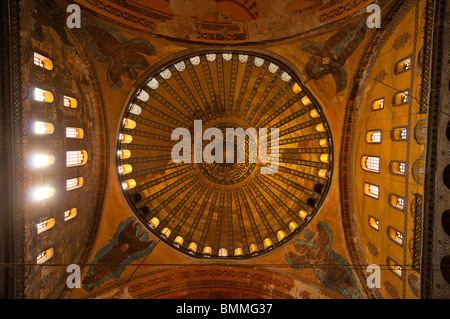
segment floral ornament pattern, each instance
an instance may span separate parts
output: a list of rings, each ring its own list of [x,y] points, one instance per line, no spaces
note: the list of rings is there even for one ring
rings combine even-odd
[[[344,67],[347,59],[352,55],[364,38],[367,29],[364,21],[355,24],[351,24],[344,27],[332,36],[324,43],[320,43],[311,41],[307,41],[302,44],[301,49],[305,52],[309,53],[311,56],[307,63],[303,72],[306,82],[312,79],[317,80],[322,78],[329,74],[333,76],[336,86],[336,94],[344,90],[347,86],[347,73]]]
[[[150,65],[144,55],[150,56],[156,53],[155,48],[147,40],[140,38],[135,38],[128,40],[122,36],[119,32],[111,27],[104,25],[94,21],[89,21],[82,29],[93,54],[98,61],[108,63],[109,66],[107,74],[107,79],[111,88],[120,90],[123,84],[122,77],[123,76],[132,80],[136,80],[138,75],[136,70],[141,70],[145,69]]]
[[[331,249],[331,245],[333,236],[332,232],[329,226],[322,222],[317,223],[318,234],[305,230],[304,237],[308,240],[298,240],[293,244],[296,253],[292,252],[286,253],[285,258],[291,267],[298,270],[302,270],[307,268],[311,268],[319,280],[324,286],[337,292],[348,298],[358,299],[362,297],[359,291],[350,266],[343,257]]]

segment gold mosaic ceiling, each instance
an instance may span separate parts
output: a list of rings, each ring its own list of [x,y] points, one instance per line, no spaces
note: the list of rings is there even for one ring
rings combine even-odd
[[[281,245],[299,233],[316,213],[328,191],[331,175],[332,140],[328,125],[320,106],[300,83],[298,72],[287,61],[261,50],[223,51],[219,50],[189,51],[169,57],[148,71],[136,85],[124,109],[117,138],[117,165],[122,189],[130,207],[149,229],[164,242],[182,252],[200,258],[248,258],[260,255]],[[202,131],[214,127],[225,133],[225,128],[266,128],[271,142],[273,128],[279,129],[279,164],[272,175],[260,172],[271,163],[264,163],[264,156],[257,155],[257,163],[250,162],[250,157],[255,150],[248,146],[252,139],[261,140],[261,136],[246,136],[245,160],[240,163],[210,163],[204,158],[199,164],[192,160],[175,164],[170,153],[179,140],[172,140],[172,132],[177,128],[188,128],[194,140],[194,120],[202,120]],[[211,142],[203,140],[203,150]],[[270,141],[267,148],[273,156]],[[191,157],[196,152],[192,148]]]

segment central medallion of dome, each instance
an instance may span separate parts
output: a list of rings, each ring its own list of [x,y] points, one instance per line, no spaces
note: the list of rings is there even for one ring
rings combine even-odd
[[[332,169],[332,141],[330,129],[320,106],[302,85],[296,67],[278,56],[264,51],[214,49],[216,50],[190,50],[178,53],[153,66],[136,84],[122,113],[117,138],[117,163],[120,185],[129,206],[150,231],[168,245],[190,256],[201,258],[251,258],[265,253],[283,244],[300,232],[317,212],[328,191]]]

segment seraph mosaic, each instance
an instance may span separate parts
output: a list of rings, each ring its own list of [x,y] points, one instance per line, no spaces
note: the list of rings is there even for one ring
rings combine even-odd
[[[122,77],[123,76],[132,80],[136,80],[138,75],[136,70],[144,70],[150,66],[145,56],[155,55],[156,51],[152,44],[146,40],[138,37],[130,40],[126,39],[122,34],[113,28],[95,21],[91,19],[83,28],[84,34],[89,45],[96,59],[101,62],[106,62],[109,66],[107,74],[107,79],[111,88],[120,90],[123,84]]]
[[[311,268],[321,283],[326,287],[339,293],[348,298],[357,299],[362,298],[349,265],[343,257],[331,249],[333,235],[329,226],[326,223],[320,222],[317,225],[318,234],[305,229],[304,236],[307,241],[298,239],[293,245],[297,253],[290,252],[285,255],[285,258],[291,267],[298,270],[302,270],[307,268]]]
[[[134,217],[130,217],[125,221],[120,223],[115,233],[109,243],[97,252],[93,260],[93,266],[91,266],[83,282],[83,287],[87,292],[107,281],[119,278],[126,266],[139,259],[151,253],[157,243],[153,240],[149,240],[149,233],[138,223]]]

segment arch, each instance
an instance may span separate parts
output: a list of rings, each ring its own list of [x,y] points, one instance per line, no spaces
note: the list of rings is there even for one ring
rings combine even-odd
[[[75,109],[78,107],[78,103],[76,99],[68,96],[64,96],[63,98],[63,102],[64,106],[68,108]]]
[[[77,208],[71,208],[71,209],[64,212],[64,221],[66,222],[76,217],[77,215]]]
[[[402,268],[399,264],[394,261],[391,257],[387,257],[387,263],[388,267],[397,277],[401,278],[402,276],[403,269]]]
[[[34,52],[33,59],[34,65],[50,71],[53,70],[53,64],[52,60],[36,52]]]
[[[48,248],[37,255],[36,260],[37,264],[42,264],[46,262],[52,258],[54,254],[54,248]]]
[[[392,174],[401,176],[405,176],[406,174],[406,162],[400,161],[391,161],[389,165],[389,169],[391,173]]]
[[[399,92],[393,95],[392,101],[392,105],[395,107],[405,105],[409,103],[410,99],[410,94],[409,89],[406,89],[406,90]]]
[[[66,167],[70,167],[86,165],[88,158],[87,152],[83,150],[79,151],[67,151],[66,154]]]
[[[53,103],[54,99],[54,97],[52,93],[48,91],[39,88],[35,88],[34,91],[34,100],[40,102],[49,103]]]
[[[411,70],[411,56],[409,56],[399,61],[395,64],[394,70],[394,74],[397,75],[408,71]]]
[[[34,134],[41,135],[52,135],[54,132],[54,125],[50,123],[38,121],[36,121],[35,123],[34,121],[33,130]]]
[[[403,246],[403,233],[396,229],[391,226],[388,226],[387,229],[387,235],[389,239],[395,243],[400,246]]]
[[[403,211],[405,210],[405,198],[398,195],[393,194],[389,194],[388,201],[390,206],[398,210]]]
[[[374,216],[369,216],[368,219],[369,226],[377,231],[379,231],[379,220],[373,217]]]
[[[385,100],[384,97],[382,98],[380,98],[373,101],[371,105],[371,110],[374,111],[380,110],[384,108],[384,104]]]
[[[84,137],[84,130],[80,128],[68,127],[66,127],[66,138],[79,139],[83,139]]]
[[[41,222],[36,225],[37,230],[37,234],[40,234],[54,227],[55,223],[55,218],[51,218],[46,220],[42,222]]]
[[[381,130],[374,130],[372,131],[368,131],[366,134],[366,142],[369,144],[380,144],[381,142],[382,133]]]
[[[361,158],[361,166],[364,171],[372,172],[375,173],[379,173],[380,169],[380,157],[376,156],[371,156],[363,155]]]
[[[373,184],[365,183],[364,184],[364,194],[370,197],[377,199],[379,198],[379,186]]]
[[[84,182],[83,177],[80,177],[76,178],[68,179],[66,182],[66,190],[69,191],[77,189],[82,187]]]
[[[396,127],[391,130],[391,139],[394,141],[405,141],[407,140],[409,135],[408,132],[408,127]]]

